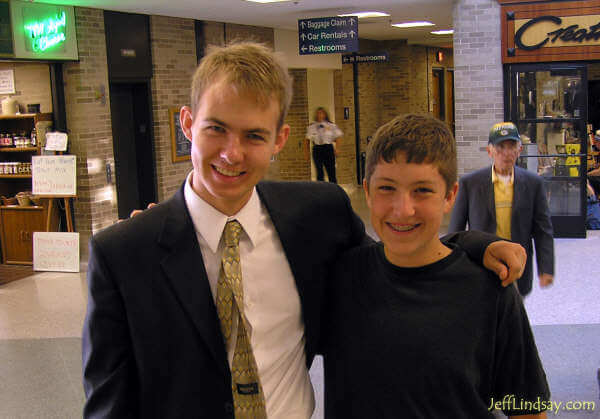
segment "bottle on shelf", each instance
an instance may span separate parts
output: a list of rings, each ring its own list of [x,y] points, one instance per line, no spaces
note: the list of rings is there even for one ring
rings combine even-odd
[[[37,132],[35,127],[34,127],[31,132],[31,137],[30,135],[31,141],[31,145],[32,147],[36,147],[37,145]]]

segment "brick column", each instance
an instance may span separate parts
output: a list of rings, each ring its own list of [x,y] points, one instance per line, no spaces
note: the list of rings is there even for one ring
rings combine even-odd
[[[109,185],[106,180],[105,168],[106,164],[114,165],[110,111],[108,74],[104,28],[104,17],[102,9],[75,8],[79,56],[79,61],[64,63],[63,70],[67,123],[71,153],[77,156],[77,197],[74,204],[76,231],[80,232],[80,245],[82,257],[87,256],[87,243],[91,234],[113,223],[117,218],[116,189],[114,184]]]
[[[489,159],[485,151],[489,130],[494,123],[500,122],[504,119],[503,88],[503,76],[501,59],[500,18],[500,7],[496,0],[455,0],[453,8],[456,124],[456,137],[457,143],[459,175],[465,174],[489,164]]]
[[[160,16],[150,16],[150,27],[153,69],[152,86],[152,105],[153,111],[155,154],[158,200],[163,201],[175,193],[180,186],[192,167],[191,160],[173,163],[171,155],[171,144],[169,114],[169,108],[179,108],[184,105],[189,105],[191,79],[196,66],[196,50],[194,21],[190,19]]]

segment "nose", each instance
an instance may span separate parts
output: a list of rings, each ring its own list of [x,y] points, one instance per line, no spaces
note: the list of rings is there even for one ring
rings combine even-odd
[[[220,156],[222,160],[231,165],[235,165],[239,163],[243,160],[243,155],[244,155],[242,142],[239,136],[231,133],[225,141],[220,151]]]
[[[410,193],[406,192],[397,194],[394,198],[393,211],[395,216],[403,218],[412,217],[415,213],[415,209],[413,200]]]

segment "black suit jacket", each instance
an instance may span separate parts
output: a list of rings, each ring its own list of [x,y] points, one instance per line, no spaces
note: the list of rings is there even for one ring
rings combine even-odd
[[[554,274],[554,255],[553,232],[545,189],[542,177],[516,166],[515,166],[513,201],[511,215],[511,240],[520,244],[524,247],[527,253],[527,262],[524,273],[517,283],[521,294],[525,295],[531,291],[532,285],[532,255],[533,251],[532,238],[535,244],[538,272]],[[448,231],[452,232],[464,230],[468,222],[469,229],[482,231],[495,234],[497,228],[494,193],[494,187],[492,183],[491,166],[464,175],[460,180],[457,198],[452,213]]]
[[[173,198],[129,220],[112,226],[91,238],[88,271],[89,300],[83,335],[84,386],[87,397],[84,417],[199,418],[233,417],[230,373],[216,311],[194,229],[181,189]],[[339,253],[368,239],[361,221],[352,210],[347,196],[340,187],[327,183],[297,183],[263,182],[256,187],[261,200],[267,209],[279,236],[295,280],[301,303],[305,329],[306,357],[309,367],[318,349],[326,273]]]

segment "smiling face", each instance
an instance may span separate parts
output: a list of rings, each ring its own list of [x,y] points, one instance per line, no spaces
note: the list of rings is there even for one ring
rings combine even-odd
[[[195,116],[189,107],[182,107],[180,114],[181,127],[185,135],[192,143],[191,157],[193,165],[192,189],[208,203],[223,213],[229,215],[237,213],[248,201],[256,184],[262,179],[268,169],[271,157],[282,149],[289,135],[289,126],[277,127],[280,114],[280,104],[273,98],[262,104],[256,100],[256,96],[248,92],[239,92],[230,85],[217,81],[206,90],[200,99]]]
[[[425,266],[441,259],[449,254],[450,250],[441,243],[438,237],[438,233],[444,214],[449,213],[454,203],[458,187],[456,182],[448,192],[445,181],[435,165],[429,164],[407,163],[404,153],[400,152],[392,163],[381,161],[377,164],[368,185],[365,180],[363,184],[371,214],[371,222],[376,232],[383,243],[386,257],[394,265],[405,267]]]

